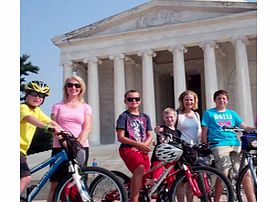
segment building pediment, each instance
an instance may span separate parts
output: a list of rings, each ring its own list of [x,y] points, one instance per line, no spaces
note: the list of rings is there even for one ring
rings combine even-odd
[[[165,1],[166,0],[160,1],[156,0],[136,7],[94,23],[57,37],[53,38],[53,43],[57,45],[68,41],[95,37],[100,36],[116,34],[145,29],[183,23],[214,18],[218,18],[225,16],[257,10],[256,3],[242,2],[223,2],[201,1],[196,1],[194,2],[177,0]]]

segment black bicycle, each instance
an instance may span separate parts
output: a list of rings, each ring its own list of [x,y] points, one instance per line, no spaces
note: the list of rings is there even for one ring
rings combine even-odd
[[[247,201],[246,196],[246,192],[245,188],[247,188],[249,193],[253,192],[255,193],[256,201],[257,199],[257,134],[256,130],[253,130],[249,131],[236,127],[223,127],[224,130],[232,130],[236,132],[243,133],[241,134],[237,134],[240,136],[241,144],[241,160],[238,172],[236,168],[231,168],[229,172],[228,176],[236,191],[237,201],[242,202]]]

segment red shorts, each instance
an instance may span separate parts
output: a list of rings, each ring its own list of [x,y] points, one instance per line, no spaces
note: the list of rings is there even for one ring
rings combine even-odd
[[[122,159],[125,163],[128,169],[133,173],[138,166],[143,165],[144,165],[145,169],[144,173],[145,172],[149,171],[150,167],[150,160],[148,154],[140,151],[137,151],[129,147],[119,148],[119,153]]]

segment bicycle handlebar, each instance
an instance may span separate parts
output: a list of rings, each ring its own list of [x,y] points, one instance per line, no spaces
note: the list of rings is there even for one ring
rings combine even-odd
[[[227,125],[221,127],[223,128],[221,129],[226,130],[233,130],[235,132],[250,133],[256,133],[258,132],[254,129],[250,130],[245,130],[247,129],[240,128],[236,126],[225,126]]]
[[[171,141],[174,141],[173,138],[178,139],[179,143],[180,143],[186,146],[197,148],[206,148],[212,145],[215,145],[219,143],[215,141],[213,142],[205,143],[197,144],[193,143],[189,143],[186,141],[180,138],[181,137],[173,136],[172,134],[164,133],[166,134],[156,133],[156,134],[160,136],[164,136],[169,139],[164,139],[167,140],[167,143]]]
[[[48,132],[50,132],[54,133],[55,131],[55,129],[50,127],[50,128],[47,129]]]

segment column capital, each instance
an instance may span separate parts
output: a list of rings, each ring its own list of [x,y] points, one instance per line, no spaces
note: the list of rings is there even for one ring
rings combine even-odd
[[[247,45],[248,43],[249,45],[249,41],[247,37],[245,36],[239,36],[235,37],[232,37],[231,42],[233,45],[234,47],[237,41],[241,41],[243,43]]]
[[[65,60],[67,61],[62,61],[61,64],[61,66],[66,67],[73,67],[73,62],[70,60]]]
[[[102,60],[99,60],[98,57],[94,56],[89,56],[91,57],[84,58],[83,61],[85,63],[91,62],[94,63],[102,64]]]
[[[170,46],[168,49],[168,51],[173,53],[175,50],[178,51],[183,51],[181,52],[186,53],[188,51],[187,48],[186,49],[184,45],[177,45],[175,46]]]
[[[203,50],[207,48],[211,48],[212,47],[217,48],[218,46],[215,41],[204,41],[206,42],[202,42],[199,44],[199,48],[200,46]]]
[[[156,54],[153,50],[149,49],[144,49],[146,50],[141,50],[137,52],[137,55],[140,56],[147,54],[148,55],[154,57],[156,56]]]
[[[129,63],[130,64],[136,64],[136,63],[133,59],[129,57],[125,57],[125,61]]]
[[[119,54],[114,54],[109,56],[110,61],[111,60],[114,60],[116,58],[120,59],[124,59],[125,57],[125,55],[121,53]]]

